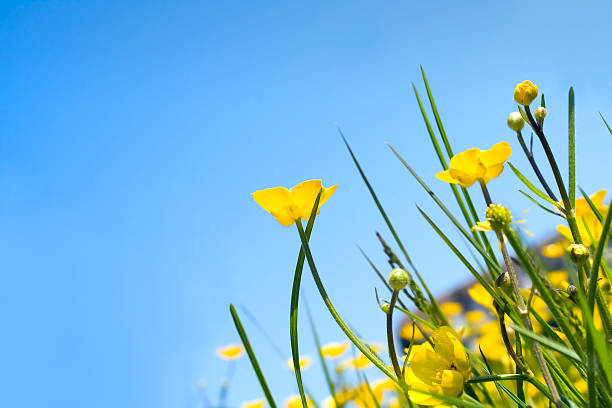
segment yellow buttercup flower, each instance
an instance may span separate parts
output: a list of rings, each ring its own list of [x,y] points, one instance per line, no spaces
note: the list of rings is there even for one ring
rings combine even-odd
[[[266,400],[264,399],[255,399],[257,400],[246,401],[241,404],[241,408],[263,408],[266,404]]]
[[[349,342],[338,343],[334,342],[323,345],[321,348],[321,352],[323,356],[327,358],[334,359],[339,357],[346,352],[349,346]]]
[[[299,365],[301,370],[306,370],[311,365],[312,361],[311,357],[307,356],[300,356],[299,359]],[[293,358],[289,358],[287,361],[287,365],[293,372],[294,368]]]
[[[234,360],[240,358],[244,352],[244,347],[239,344],[231,344],[226,346],[218,348],[216,352],[219,357],[226,360]]]
[[[354,358],[350,358],[344,361],[338,365],[338,370],[342,371],[348,368],[353,368],[359,370],[363,370],[368,368],[373,365],[371,361],[364,355],[360,353],[359,357]]]
[[[557,243],[548,244],[542,247],[541,252],[542,255],[549,258],[558,258],[563,256],[565,252],[565,248],[567,247],[567,244],[564,245],[562,242],[555,242]]]
[[[278,222],[285,226],[289,226],[299,219],[304,219],[308,221],[318,193],[323,189],[319,203],[318,214],[322,205],[332,196],[336,189],[337,185],[326,188],[322,187],[321,180],[309,180],[301,183],[290,189],[282,187],[276,187],[257,191],[251,194],[252,196],[259,205],[274,216]]]
[[[575,200],[575,214],[580,234],[584,243],[587,247],[593,244],[591,237],[596,241],[598,241],[603,231],[603,226],[584,197]],[[607,214],[609,208],[603,204],[603,200],[607,193],[606,190],[599,190],[589,198],[604,218]],[[570,242],[574,242],[570,228],[565,225],[557,225],[557,231]]]
[[[514,92],[514,99],[518,104],[527,106],[531,104],[534,99],[538,96],[538,89],[536,85],[529,81],[525,80],[517,85]]]
[[[405,376],[410,389],[409,395],[411,400],[417,404],[430,406],[443,403],[433,396],[418,391],[423,391],[456,397],[462,394],[465,382],[470,379],[471,374],[468,356],[456,332],[448,326],[442,326],[432,333],[433,348],[429,343],[413,346]]]
[[[462,310],[462,306],[460,303],[456,302],[445,302],[440,305],[440,308],[443,314],[447,316],[452,316],[457,314],[461,312]]]
[[[494,145],[488,150],[483,151],[477,148],[472,148],[467,150],[452,157],[447,170],[437,173],[436,177],[441,180],[450,183],[458,184],[464,187],[468,187],[481,180],[486,183],[491,179],[498,177],[502,172],[505,161],[510,157],[512,150],[507,142],[501,142]]]
[[[300,395],[292,395],[286,399],[285,402],[285,407],[288,408],[303,408],[303,406]],[[314,401],[308,396],[306,396],[307,408],[310,408],[315,406]]]

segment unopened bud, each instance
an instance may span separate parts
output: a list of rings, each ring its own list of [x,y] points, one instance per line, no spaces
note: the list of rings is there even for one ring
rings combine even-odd
[[[502,290],[503,290],[509,297],[512,291],[512,286],[510,276],[508,272],[506,272],[508,271],[504,272],[498,276],[495,282],[497,287]]]
[[[590,257],[590,252],[587,247],[581,244],[571,244],[567,249],[569,253],[571,259],[573,263],[578,265],[584,263]]]
[[[388,314],[390,307],[389,303],[385,302],[380,306],[382,311],[386,314]]]
[[[404,288],[409,282],[409,278],[408,273],[404,270],[400,268],[396,268],[391,271],[388,279],[390,286],[395,290],[400,290]]]
[[[538,123],[542,123],[547,114],[547,109],[541,106],[534,110],[534,116]]]
[[[518,112],[513,112],[511,113],[510,113],[507,119],[507,124],[509,128],[516,132],[519,132],[524,126],[525,122],[520,113]]]
[[[578,290],[576,286],[569,284],[566,290],[566,294],[567,293],[569,298],[573,301],[575,301],[576,295],[577,297]]]
[[[486,216],[487,220],[490,224],[492,230],[497,231],[501,231],[505,229],[512,221],[512,217],[510,212],[505,206],[498,204],[490,204],[486,211]]]
[[[538,91],[537,86],[530,81],[526,80],[516,86],[514,93],[514,99],[518,104],[528,106],[538,95]]]

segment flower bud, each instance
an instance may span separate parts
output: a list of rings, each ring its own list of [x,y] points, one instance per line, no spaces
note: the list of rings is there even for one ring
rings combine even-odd
[[[486,216],[487,220],[490,224],[492,230],[497,231],[501,231],[505,229],[512,221],[512,217],[510,212],[505,206],[498,204],[490,204],[486,211]]]
[[[537,107],[534,111],[534,116],[538,123],[542,123],[547,114],[547,109],[541,106],[539,107]]]
[[[518,112],[511,112],[507,119],[507,123],[510,129],[511,129],[516,132],[519,132],[524,126],[525,122],[520,113]]]
[[[512,292],[512,286],[509,273],[506,271],[499,275],[496,280],[495,283],[498,288],[502,290],[503,290],[509,297]]]
[[[533,100],[538,96],[538,91],[537,86],[530,81],[526,80],[516,86],[514,93],[514,99],[518,104],[526,106],[530,105]]]
[[[409,282],[409,278],[408,273],[404,270],[400,268],[396,268],[391,271],[388,279],[390,286],[395,290],[400,290],[404,288]]]
[[[389,303],[385,302],[380,306],[382,311],[386,314],[390,313],[389,312],[390,307]]]
[[[566,290],[566,292],[570,300],[575,301],[578,291],[577,287],[573,285],[569,284]]]
[[[571,261],[575,264],[579,265],[585,262],[590,257],[590,252],[587,247],[581,244],[571,244],[567,249],[569,253]]]

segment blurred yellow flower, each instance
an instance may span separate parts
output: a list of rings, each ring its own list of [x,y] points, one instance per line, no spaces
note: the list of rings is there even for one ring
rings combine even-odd
[[[286,399],[285,402],[285,407],[288,408],[303,408],[303,406],[300,395],[292,395]],[[315,404],[309,396],[306,396],[307,407],[310,408],[314,408]]]
[[[413,326],[410,322],[401,327],[400,332],[401,337],[407,340],[411,340],[413,335]],[[424,340],[423,334],[415,324],[414,329],[414,337],[413,342],[418,343]],[[432,329],[425,325],[421,325],[422,328],[428,336],[431,333]]]
[[[530,105],[534,99],[538,96],[538,89],[536,85],[529,81],[525,80],[517,85],[514,92],[514,99],[518,104],[523,105]]]
[[[241,408],[263,408],[266,404],[266,400],[264,399],[254,399],[256,400],[246,401],[241,404]]]
[[[349,342],[336,343],[338,342],[333,342],[323,345],[321,348],[321,352],[324,357],[332,359],[338,358],[345,353],[349,346]]]
[[[477,303],[489,309],[495,315],[497,314],[493,305],[493,298],[489,292],[479,283],[477,283],[468,290],[468,295]]]
[[[585,246],[591,246],[593,243],[591,237],[592,236],[594,240],[598,241],[603,231],[603,226],[587,202],[584,198],[575,199],[575,214],[579,231]],[[601,190],[589,197],[603,217],[607,216],[608,207],[603,204],[603,200],[606,194],[606,190]],[[557,225],[557,231],[573,244],[574,240],[569,227],[565,225]]]
[[[300,356],[299,359],[299,365],[301,370],[306,370],[311,365],[312,361],[311,357],[307,356]],[[287,365],[293,372],[294,368],[293,358],[289,358],[287,361]]]
[[[449,163],[449,169],[436,174],[437,179],[450,183],[458,184],[464,187],[468,187],[481,180],[486,183],[491,179],[498,177],[502,172],[505,161],[510,157],[512,150],[507,142],[501,142],[494,145],[488,150],[483,151],[477,148],[472,148],[467,150],[452,157]]]
[[[473,324],[478,323],[485,319],[486,315],[484,311],[480,310],[472,310],[465,313],[465,317],[468,322],[468,323]]]
[[[358,357],[345,360],[338,365],[338,369],[342,371],[348,368],[353,368],[359,370],[363,370],[373,365],[371,361],[364,355],[360,353]]]
[[[337,185],[326,188],[322,187],[321,180],[309,180],[301,183],[290,189],[282,187],[276,187],[257,191],[251,194],[257,203],[265,210],[272,214],[278,222],[285,226],[290,226],[298,219],[303,219],[308,220],[318,194],[321,189],[323,189],[318,208],[316,213],[318,214],[322,205],[330,198],[337,188]]]
[[[567,271],[563,270],[556,270],[548,273],[548,279],[552,286],[556,287],[557,288],[566,288],[568,285],[568,275]]]
[[[549,258],[558,258],[563,256],[565,252],[565,248],[567,247],[567,244],[564,245],[562,242],[556,242],[548,245],[544,245],[541,250],[542,255]]]
[[[409,365],[405,372],[406,381],[410,388],[409,396],[414,403],[428,406],[441,404],[441,401],[430,395],[418,391],[423,391],[451,396],[458,396],[462,394],[465,382],[470,379],[471,374],[468,356],[456,332],[448,326],[442,326],[432,332],[433,348],[429,343],[413,346],[409,361]]]
[[[462,310],[462,306],[460,303],[456,302],[445,302],[440,305],[440,308],[443,314],[447,316],[452,316],[457,314],[461,312]]]
[[[234,360],[240,358],[244,352],[244,347],[239,344],[231,344],[226,346],[218,348],[216,352],[219,357],[226,360]]]

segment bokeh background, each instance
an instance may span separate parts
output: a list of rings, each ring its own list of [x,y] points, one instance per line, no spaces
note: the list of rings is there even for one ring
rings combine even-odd
[[[424,66],[455,151],[508,140],[517,152],[510,160],[531,175],[513,134],[505,126],[506,115],[516,108],[511,96],[515,83],[530,78],[547,95],[547,130],[562,165],[567,163],[567,91],[576,88],[579,184],[590,192],[611,186],[608,167],[612,138],[600,120],[598,111],[612,118],[609,2],[591,2],[579,8],[575,2],[318,1],[310,2],[110,1],[3,1],[0,5],[0,226],[1,405],[31,407],[200,407],[201,380],[213,403],[228,367],[214,355],[217,346],[238,341],[227,307],[232,301],[239,309],[275,396],[281,400],[295,391],[294,380],[281,358],[240,308],[246,306],[289,358],[288,315],[291,281],[300,241],[294,228],[283,228],[248,196],[257,189],[280,185],[289,187],[305,179],[322,178],[325,185],[340,184],[337,192],[322,210],[311,244],[326,286],[340,313],[367,339],[383,341],[384,320],[374,298],[374,286],[381,286],[356,248],[359,244],[385,272],[389,271],[373,232],[390,236],[337,134],[336,123],[341,125],[418,267],[437,295],[465,281],[468,275],[414,209],[418,203],[454,237],[445,219],[383,143],[389,140],[440,195],[450,200],[450,190],[433,176],[439,169],[414,97],[411,82],[424,94],[418,65]],[[536,219],[537,208],[515,191],[520,184],[508,170],[490,187],[495,200],[507,203],[516,214],[528,208],[526,227],[535,234],[534,243],[550,236],[557,220],[547,216]],[[230,407],[262,395],[247,360],[238,361],[228,397]],[[306,272],[303,287],[324,342],[342,339]],[[326,396],[319,366],[306,370],[305,382],[317,398]],[[301,320],[303,352],[315,352],[305,318]]]

